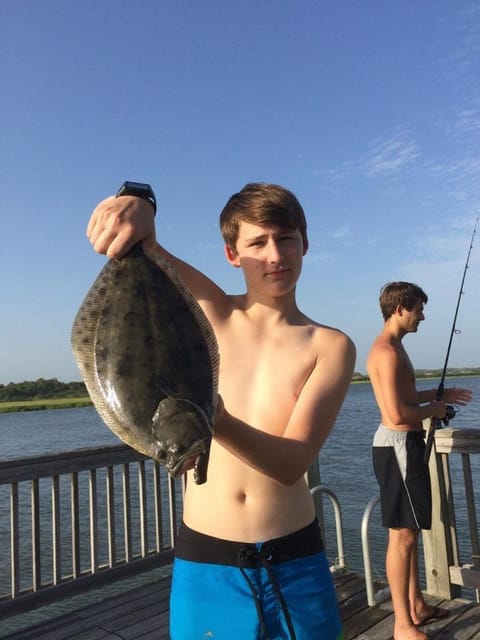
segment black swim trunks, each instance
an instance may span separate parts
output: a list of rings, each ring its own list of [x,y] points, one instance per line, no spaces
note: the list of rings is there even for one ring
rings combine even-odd
[[[428,466],[424,461],[425,444],[423,431],[397,431],[380,425],[374,437],[372,452],[374,470],[380,487],[380,492],[383,526],[390,528],[431,529],[432,504],[430,476]]]

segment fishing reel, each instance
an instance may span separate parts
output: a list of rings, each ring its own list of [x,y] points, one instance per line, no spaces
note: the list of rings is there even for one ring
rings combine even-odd
[[[441,422],[442,422],[444,426],[448,426],[450,421],[450,420],[454,418],[457,412],[454,406],[447,404],[446,409],[446,413],[444,417],[442,418]]]

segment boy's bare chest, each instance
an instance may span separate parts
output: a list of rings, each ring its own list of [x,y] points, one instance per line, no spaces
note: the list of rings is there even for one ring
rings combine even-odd
[[[305,381],[315,365],[316,357],[311,337],[307,331],[295,331],[263,332],[244,330],[240,330],[217,335],[220,354],[220,389],[237,399],[242,396],[244,401],[254,398],[260,403],[260,396],[290,401],[298,396]]]

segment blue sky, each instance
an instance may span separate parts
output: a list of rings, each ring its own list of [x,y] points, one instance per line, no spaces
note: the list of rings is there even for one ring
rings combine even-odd
[[[296,192],[308,216],[310,246],[297,292],[301,309],[318,321],[341,328],[355,340],[358,352],[356,370],[364,372],[368,347],[382,326],[377,294],[383,283],[401,278],[419,283],[430,297],[419,333],[404,340],[416,368],[442,368],[475,219],[480,213],[480,3],[467,1],[371,0],[247,0],[242,2],[141,0],[0,0],[0,186],[2,302],[0,318],[0,383],[56,377],[64,381],[80,379],[68,342],[75,311],[106,259],[92,252],[84,232],[93,206],[127,179],[152,183],[158,198],[157,228],[159,239],[173,252],[190,261],[231,292],[243,292],[241,275],[225,263],[217,216],[229,196],[250,181],[276,182]],[[480,366],[480,244],[477,233],[468,270],[449,362],[450,366]]]

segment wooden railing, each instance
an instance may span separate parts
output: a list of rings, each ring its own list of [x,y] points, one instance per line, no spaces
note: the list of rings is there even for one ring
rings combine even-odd
[[[472,456],[480,453],[480,429],[462,429],[442,428],[435,432],[435,447],[430,458],[430,469],[432,481],[433,505],[432,530],[423,532],[427,588],[427,592],[446,598],[462,596],[462,589],[473,589],[476,594],[476,600],[480,602],[480,556],[479,533],[474,484],[472,474]],[[467,527],[470,540],[470,549],[459,549],[456,510],[460,505],[460,500],[466,508]],[[458,492],[459,487],[453,487],[451,471],[452,456],[460,454],[462,463],[464,491]],[[467,562],[461,561],[462,557],[467,558]]]
[[[156,567],[169,565],[172,561],[177,529],[182,515],[184,483],[173,480],[159,464],[123,444],[11,460],[0,462],[0,617],[21,613],[44,605]],[[319,469],[317,460],[309,470],[306,479],[311,487],[319,483]],[[321,502],[317,500],[317,513],[321,522],[323,517]]]
[[[23,612],[48,603],[156,567],[172,563],[176,533],[182,511],[182,484],[170,478],[163,467],[124,444],[0,462],[0,617]],[[459,595],[461,586],[476,589],[480,588],[479,534],[470,456],[480,453],[480,430],[442,429],[436,432],[434,453],[430,460],[434,498],[432,531],[423,533],[427,592],[449,598]],[[461,563],[457,537],[454,500],[449,461],[451,454],[461,454],[465,492],[462,502],[466,503],[471,545],[468,563]],[[309,487],[320,483],[317,463],[308,472]],[[320,503],[316,509],[321,521],[323,516]]]
[[[0,617],[23,612],[69,595],[73,595],[119,578],[171,563],[178,522],[182,507],[182,485],[169,477],[164,468],[125,445],[118,445],[0,462]]]

